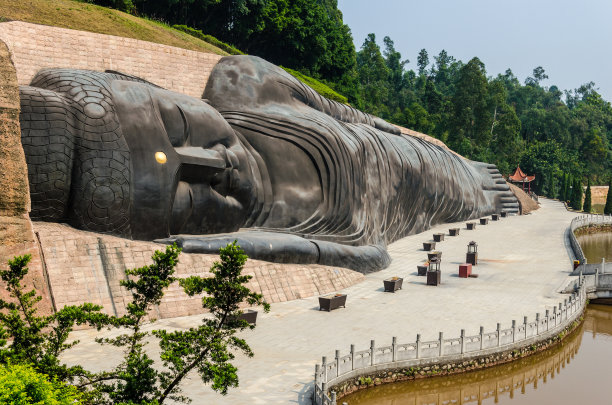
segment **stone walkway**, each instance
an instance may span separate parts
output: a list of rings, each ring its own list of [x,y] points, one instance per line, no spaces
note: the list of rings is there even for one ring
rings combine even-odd
[[[240,387],[223,397],[202,384],[195,375],[184,386],[184,392],[197,404],[309,404],[315,363],[320,362],[323,354],[333,359],[335,349],[341,349],[341,356],[347,353],[352,342],[360,350],[368,349],[371,339],[375,339],[378,345],[390,345],[393,336],[397,336],[398,343],[413,342],[419,332],[423,340],[435,340],[442,331],[446,338],[459,336],[460,330],[465,329],[467,335],[477,334],[481,325],[486,332],[493,331],[499,321],[503,327],[509,327],[513,319],[521,323],[525,315],[534,320],[536,312],[545,312],[564,299],[557,291],[567,283],[571,267],[571,251],[564,235],[575,213],[567,212],[560,202],[541,199],[542,208],[529,215],[504,218],[485,226],[478,225],[475,231],[468,231],[463,222],[454,225],[461,228],[459,237],[448,237],[448,230],[453,224],[437,226],[424,233],[407,237],[389,246],[393,262],[389,268],[367,276],[365,281],[341,291],[348,294],[347,307],[329,312],[319,312],[317,297],[274,304],[269,314],[259,314],[256,329],[243,334],[256,354],[252,359],[238,357],[234,363],[239,369]],[[67,361],[83,364],[92,369],[106,368],[121,357],[110,348],[101,347],[92,342],[95,331],[86,330],[73,333],[82,342],[66,356]],[[437,287],[426,286],[424,277],[416,277],[416,265],[427,259],[421,243],[432,239],[432,234],[446,232],[445,241],[437,243],[437,249],[442,251],[442,284]],[[467,243],[472,240],[478,242],[479,264],[473,271],[479,278],[458,279],[458,264],[464,261]],[[147,328],[186,328],[197,323],[201,316],[160,320]],[[382,280],[392,276],[404,277],[403,289],[393,294],[383,292]]]

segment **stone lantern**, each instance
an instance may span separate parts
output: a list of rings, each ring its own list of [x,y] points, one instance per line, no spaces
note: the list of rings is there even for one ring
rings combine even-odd
[[[468,245],[468,250],[466,256],[466,263],[469,263],[473,265],[477,265],[478,253],[477,247],[477,243],[475,241],[471,241]]]
[[[441,279],[440,260],[436,257],[432,257],[429,262],[429,268],[427,271],[427,285],[431,285],[436,286],[441,283]]]

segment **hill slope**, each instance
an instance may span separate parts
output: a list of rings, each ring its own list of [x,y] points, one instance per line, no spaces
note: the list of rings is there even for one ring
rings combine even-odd
[[[131,38],[168,45],[185,49],[222,55],[229,55],[220,49],[206,42],[158,22],[136,17],[116,10],[70,0],[0,0],[0,20],[16,20],[46,25]]]

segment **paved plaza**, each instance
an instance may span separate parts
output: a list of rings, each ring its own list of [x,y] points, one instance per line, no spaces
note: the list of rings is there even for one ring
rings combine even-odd
[[[534,320],[536,312],[546,312],[565,298],[557,292],[566,284],[571,271],[570,248],[565,234],[572,218],[578,214],[567,211],[560,202],[542,199],[540,209],[529,215],[502,218],[468,232],[464,223],[438,225],[420,234],[407,237],[390,245],[389,252],[394,261],[389,268],[366,276],[365,281],[341,291],[348,294],[346,306],[328,313],[319,310],[317,297],[274,304],[269,314],[259,314],[256,329],[242,333],[256,354],[253,359],[238,357],[234,363],[239,369],[240,387],[232,390],[227,396],[221,396],[202,384],[195,375],[184,386],[184,392],[197,404],[309,404],[315,363],[320,362],[322,354],[332,358],[336,349],[341,349],[341,355],[347,354],[352,342],[358,351],[368,348],[372,338],[379,345],[390,345],[393,336],[398,337],[398,343],[413,342],[419,332],[423,340],[435,340],[442,331],[446,338],[457,337],[464,328],[467,335],[477,334],[481,325],[488,332],[495,330],[498,321],[503,328],[511,326],[512,319],[521,323],[525,315]],[[120,360],[120,355],[108,347],[102,347],[93,342],[96,331],[76,331],[73,336],[83,341],[64,357],[70,362],[78,362],[93,370],[106,369]],[[426,261],[426,253],[422,249],[422,243],[433,239],[433,233],[446,233],[445,241],[437,243],[436,250],[442,251],[442,284],[437,287],[425,285],[425,277],[416,276],[416,266]],[[472,270],[479,278],[458,278],[458,264],[464,262],[468,241],[478,242],[479,264]],[[158,320],[146,329],[170,328],[186,328],[196,324],[202,316]],[[392,276],[404,277],[403,289],[393,293],[384,293],[382,280]],[[460,236],[448,237],[448,228],[461,227]],[[151,352],[157,346],[151,342]]]

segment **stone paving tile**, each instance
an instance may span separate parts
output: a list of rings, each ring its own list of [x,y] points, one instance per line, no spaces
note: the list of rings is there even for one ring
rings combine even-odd
[[[325,355],[332,359],[335,349],[341,349],[341,355],[347,354],[352,342],[358,351],[367,349],[372,338],[379,345],[390,345],[393,336],[397,336],[399,343],[413,342],[418,332],[424,340],[436,340],[440,331],[447,337],[457,337],[463,327],[468,335],[477,334],[480,326],[485,326],[485,332],[493,331],[499,321],[504,329],[510,326],[513,319],[522,322],[524,316],[534,319],[536,313],[550,309],[565,297],[557,292],[567,283],[571,267],[571,254],[564,235],[575,213],[567,212],[561,203],[543,199],[541,209],[529,215],[504,218],[472,231],[467,230],[464,223],[439,225],[421,234],[409,236],[388,246],[393,262],[389,268],[366,276],[365,281],[341,291],[348,294],[347,306],[328,313],[318,311],[318,299],[314,297],[275,304],[269,314],[259,314],[257,329],[243,333],[256,355],[251,359],[238,356],[234,364],[239,368],[240,386],[224,396],[214,393],[194,376],[184,386],[184,392],[192,398],[194,404],[309,404],[314,366]],[[416,276],[416,265],[427,259],[421,242],[431,240],[433,233],[444,232],[455,226],[461,227],[460,236],[446,238],[436,246],[442,253],[442,284],[437,287],[425,286],[425,278]],[[120,360],[118,354],[109,348],[101,348],[92,342],[95,331],[87,330],[73,333],[83,342],[66,356],[67,361],[85,363],[94,370]],[[457,278],[458,264],[464,261],[467,243],[472,240],[478,242],[479,264],[472,270],[480,277],[465,279]],[[159,320],[147,328],[186,328],[198,321],[202,315]],[[383,292],[382,280],[392,276],[404,277],[403,289],[393,294]],[[155,343],[149,348],[155,353]]]

